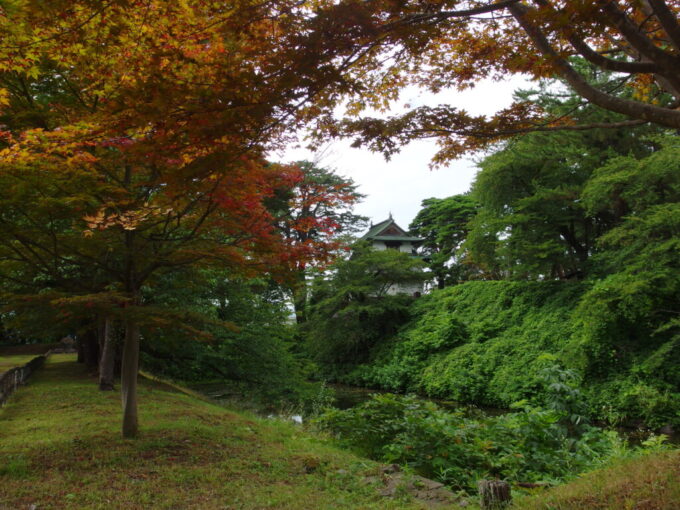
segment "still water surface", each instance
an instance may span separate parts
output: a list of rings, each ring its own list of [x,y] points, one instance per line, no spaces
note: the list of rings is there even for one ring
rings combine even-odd
[[[193,385],[192,388],[218,402],[239,408],[248,410],[266,417],[287,419],[302,424],[303,418],[298,408],[281,409],[280,406],[265,402],[252,402],[248,395],[231,386],[227,386],[223,383],[210,383],[206,384]],[[336,384],[327,384],[333,391],[335,398],[333,405],[339,409],[348,409],[367,401],[374,394],[392,393],[384,390]],[[467,414],[474,417],[497,416],[511,411],[506,409],[465,405],[456,402],[419,397],[423,400],[427,400],[436,403],[439,407],[453,411],[463,411]],[[632,444],[637,444],[649,437],[653,431],[646,428],[618,427],[617,431]],[[680,445],[680,431],[674,431],[669,438],[670,442],[676,445]]]

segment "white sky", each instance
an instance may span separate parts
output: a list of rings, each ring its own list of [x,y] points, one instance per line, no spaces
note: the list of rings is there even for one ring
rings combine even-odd
[[[435,140],[425,140],[414,142],[404,148],[388,162],[382,156],[365,149],[350,148],[351,141],[343,140],[329,144],[320,155],[299,147],[291,147],[284,152],[270,155],[273,160],[287,162],[301,160],[320,161],[318,165],[335,170],[339,174],[353,179],[359,186],[359,191],[367,196],[364,201],[355,208],[355,212],[368,217],[375,223],[385,220],[391,212],[399,225],[406,229],[419,210],[423,199],[433,197],[442,198],[464,192],[469,189],[476,171],[473,158],[469,157],[451,162],[447,168],[430,170],[428,165],[436,150]],[[472,114],[492,114],[511,103],[513,92],[519,88],[528,88],[528,81],[520,76],[501,82],[483,81],[473,89],[461,92],[453,91],[435,95],[409,90],[403,93],[399,103],[413,106],[447,104],[466,110]]]

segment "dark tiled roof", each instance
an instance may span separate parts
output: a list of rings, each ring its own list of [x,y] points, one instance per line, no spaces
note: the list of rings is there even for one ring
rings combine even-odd
[[[424,241],[424,239],[422,238],[407,236],[380,235],[371,237],[372,240],[381,241],[398,241],[413,242],[415,243]]]
[[[362,239],[372,238],[379,234],[382,230],[386,229],[391,223],[394,223],[394,220],[390,218],[390,219],[385,220],[372,226],[364,236],[362,236]]]
[[[372,226],[367,233],[362,236],[362,239],[366,240],[368,239],[386,241],[401,241],[420,242],[424,240],[416,237],[409,236],[407,232],[403,229],[390,217],[390,218]],[[394,235],[390,234],[386,235],[379,235],[391,226],[393,226],[400,231],[404,233],[403,235]]]

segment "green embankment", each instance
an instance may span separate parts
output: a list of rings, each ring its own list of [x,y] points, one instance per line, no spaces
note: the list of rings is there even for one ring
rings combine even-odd
[[[79,509],[163,509],[358,508],[421,508],[396,499],[381,497],[375,488],[362,483],[365,476],[377,470],[376,464],[330,446],[290,424],[239,414],[175,391],[163,385],[142,379],[139,392],[141,435],[137,440],[123,440],[120,436],[120,402],[118,392],[101,393],[81,365],[75,364],[73,355],[53,355],[43,369],[36,373],[27,386],[20,389],[0,413],[0,508]]]
[[[238,414],[148,380],[141,380],[140,394],[142,433],[138,440],[122,440],[119,431],[119,394],[99,392],[83,367],[75,363],[73,355],[53,355],[27,385],[18,391],[0,413],[0,509],[208,509],[318,509],[329,508],[394,509],[427,508],[404,499],[381,497],[373,486],[364,484],[365,475],[375,475],[377,464],[334,448],[290,424]],[[556,510],[643,508],[647,510],[672,510],[680,505],[680,452],[672,450],[630,460],[556,488],[531,496],[517,494],[512,508]],[[477,506],[468,500],[471,509]]]
[[[638,420],[656,428],[668,424],[680,425],[680,396],[677,366],[680,361],[680,338],[674,337],[671,330],[656,331],[653,321],[633,320],[618,309],[599,312],[582,304],[591,286],[587,283],[569,282],[529,282],[485,281],[467,283],[436,291],[414,302],[411,308],[411,318],[395,337],[381,339],[371,350],[369,363],[351,367],[327,367],[328,373],[344,383],[402,391],[413,391],[434,397],[487,406],[505,407],[522,399],[543,399],[542,372],[548,364],[556,362],[575,371],[581,379],[581,390],[592,417],[615,423]]]

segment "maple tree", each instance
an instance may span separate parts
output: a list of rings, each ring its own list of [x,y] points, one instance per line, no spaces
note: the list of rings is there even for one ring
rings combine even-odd
[[[276,200],[271,205],[275,210],[276,224],[286,246],[287,258],[286,273],[283,277],[291,294],[297,322],[301,323],[306,320],[308,300],[308,278],[312,271],[323,271],[326,266],[337,257],[338,253],[344,248],[348,249],[351,237],[365,227],[366,218],[352,213],[352,207],[361,200],[364,196],[358,192],[356,184],[350,179],[341,176],[328,169],[320,167],[310,161],[301,161],[296,163],[298,174],[295,184],[281,189]]]
[[[678,21],[680,2],[673,0],[598,0],[594,1],[526,0],[467,1],[449,0],[359,2],[346,0],[333,7],[338,16],[351,16],[362,30],[351,51],[368,51],[361,62],[347,71],[347,78],[353,85],[346,111],[357,116],[368,107],[386,113],[405,85],[415,85],[436,93],[449,88],[467,89],[482,79],[500,80],[511,74],[519,74],[537,79],[558,77],[586,102],[620,115],[605,124],[579,124],[571,115],[552,116],[530,101],[521,100],[489,117],[473,115],[461,108],[450,105],[422,106],[388,118],[368,116],[339,123],[329,114],[318,119],[317,133],[354,136],[356,145],[366,145],[389,156],[410,140],[427,137],[437,138],[441,147],[433,162],[441,164],[470,150],[477,150],[501,139],[527,131],[577,130],[598,127],[624,127],[650,123],[673,129],[680,128],[680,25]],[[608,73],[611,79],[604,81],[597,78]]]
[[[332,39],[319,30],[308,6],[294,1],[261,2],[242,0],[228,4],[206,0],[187,0],[175,3],[147,0],[123,2],[58,1],[47,3],[27,1],[4,2],[0,7],[0,103],[3,124],[0,172],[18,194],[5,196],[9,209],[1,233],[18,260],[41,274],[56,276],[59,289],[82,301],[84,289],[68,287],[64,268],[94,272],[101,283],[89,290],[98,293],[111,289],[120,294],[125,332],[121,385],[123,402],[123,435],[133,437],[138,431],[136,391],[141,326],[151,323],[167,324],[168,320],[143,306],[141,288],[152,283],[155,274],[194,264],[219,264],[242,272],[265,271],[289,258],[265,202],[275,189],[293,182],[294,171],[265,162],[264,153],[285,143],[298,125],[316,114],[316,108],[335,92],[323,92],[329,85],[343,82],[336,67],[330,65],[353,34],[339,31]],[[22,232],[14,218],[23,215],[30,230]],[[54,208],[62,213],[58,223],[48,218]]]

